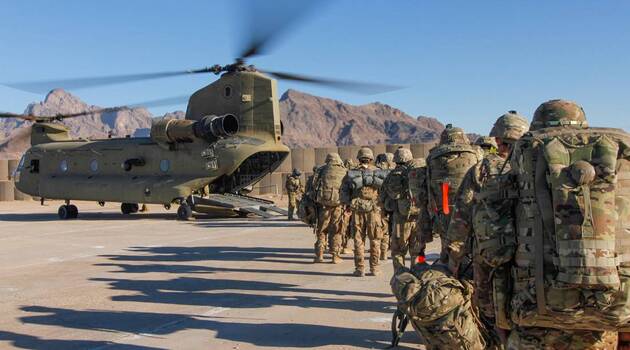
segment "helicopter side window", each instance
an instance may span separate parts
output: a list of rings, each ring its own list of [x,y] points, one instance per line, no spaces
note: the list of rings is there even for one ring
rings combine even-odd
[[[98,162],[96,159],[92,159],[94,160],[91,160],[89,166],[91,171],[93,172],[97,172],[99,167]]]
[[[231,86],[225,86],[224,93],[224,97],[226,98],[230,98],[232,94],[232,90]]]
[[[170,168],[170,161],[166,159],[164,159],[160,161],[160,170],[163,172],[168,172]]]
[[[65,159],[60,162],[60,170],[65,173],[66,172],[67,172],[69,168],[67,160],[66,161]]]
[[[37,159],[32,159],[30,162],[30,173],[39,173],[39,160]]]

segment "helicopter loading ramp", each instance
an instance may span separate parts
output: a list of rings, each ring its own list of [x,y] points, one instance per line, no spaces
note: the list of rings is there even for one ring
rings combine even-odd
[[[214,207],[232,210],[243,215],[253,214],[265,218],[265,219],[270,218],[277,217],[277,214],[284,216],[288,215],[288,211],[279,207],[272,201],[260,198],[242,195],[225,193],[226,194],[211,194],[206,197],[193,196],[194,206],[210,207]]]

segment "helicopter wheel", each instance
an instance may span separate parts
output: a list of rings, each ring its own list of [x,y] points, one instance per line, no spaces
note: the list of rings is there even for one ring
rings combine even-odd
[[[121,212],[126,215],[127,215],[139,212],[139,208],[138,204],[134,203],[122,203],[121,206]]]
[[[70,218],[72,219],[76,219],[78,216],[78,209],[74,204],[73,206],[72,204],[67,206],[70,213]]]
[[[70,219],[77,218],[78,214],[78,210],[76,206],[72,205],[61,205],[58,210],[58,214],[59,218],[65,220]]]
[[[179,220],[190,220],[192,216],[192,209],[188,204],[184,202],[179,207],[177,211],[177,215]]]

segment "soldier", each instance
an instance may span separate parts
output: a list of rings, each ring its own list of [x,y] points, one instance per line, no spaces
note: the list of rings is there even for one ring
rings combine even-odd
[[[630,304],[630,291],[624,286],[630,284],[630,277],[624,273],[630,266],[623,253],[628,251],[630,194],[630,135],[618,129],[589,128],[582,108],[571,101],[552,100],[542,104],[536,111],[528,133],[515,143],[509,161],[509,173],[497,177],[496,186],[484,186],[478,197],[484,204],[485,227],[476,234],[477,253],[493,270],[491,283],[496,322],[500,328],[511,329],[507,342],[507,349],[616,349],[618,333],[610,330],[626,328],[630,313],[627,307],[616,307]]]
[[[342,233],[342,249],[341,254],[351,254],[353,251],[349,245],[352,238],[352,229],[350,224],[351,214],[350,210],[346,210],[344,205],[344,213],[342,219],[341,229]],[[356,163],[351,159],[345,159],[344,164],[347,170],[351,170],[356,167]]]
[[[463,129],[448,124],[440,137],[440,143],[435,147],[431,149],[427,158],[427,187],[428,191],[427,206],[427,212],[430,217],[430,225],[425,224],[426,219],[421,218],[421,229],[426,232],[420,232],[424,240],[431,240],[433,236],[439,235],[441,242],[440,260],[446,262],[448,258],[446,249],[447,245],[446,234],[454,202],[454,198],[463,179],[468,170],[480,160],[482,155],[477,147],[471,145]]]
[[[314,178],[317,173],[318,167],[314,166],[312,169],[313,173],[307,177],[303,196],[299,202],[298,209],[298,216],[303,222],[312,227],[314,227],[317,221],[317,214],[319,211],[318,209],[319,205],[315,201],[315,191],[313,187]]]
[[[388,152],[386,153],[382,153],[377,155],[375,162],[375,166],[383,170],[389,170],[393,169],[397,166],[396,165],[394,161],[394,154]]]
[[[359,165],[353,170],[349,171],[343,182],[341,194],[342,202],[351,212],[351,221],[354,244],[355,276],[364,277],[364,254],[366,237],[370,239],[370,271],[372,275],[379,275],[380,242],[383,232],[386,228],[381,215],[381,209],[378,204],[378,190],[382,183],[385,175],[372,164],[374,157],[371,148],[363,147],[358,152]]]
[[[323,256],[326,245],[327,237],[329,233],[332,237],[332,242],[330,242],[330,252],[332,255],[332,262],[336,264],[342,261],[340,257],[341,241],[341,221],[344,209],[340,200],[340,189],[344,178],[347,172],[338,153],[329,153],[326,158],[326,164],[318,169],[313,181],[313,185],[316,203],[320,205],[317,219],[316,232],[317,240],[315,244],[315,257],[314,262],[319,263],[323,262]]]
[[[494,136],[480,136],[475,140],[474,145],[479,147],[482,151],[484,155],[491,152],[496,152],[498,148],[497,142]],[[512,110],[507,113],[509,114],[513,114],[517,115],[518,113],[517,112]]]
[[[506,170],[506,161],[513,145],[528,129],[528,121],[514,111],[510,111],[496,120],[489,137],[481,137],[474,143],[484,149],[485,155],[482,160],[468,171],[458,191],[452,216],[446,235],[449,267],[455,276],[463,277],[470,274],[468,270],[472,267],[475,290],[473,296],[474,304],[479,308],[482,318],[490,325],[495,325],[494,305],[492,301],[492,286],[490,285],[492,268],[485,264],[477,252],[476,235],[484,233],[485,229],[484,225],[487,220],[484,216],[485,212],[485,203],[479,194],[485,186],[496,186],[495,179],[502,170]]]
[[[386,223],[386,229],[383,233],[383,237],[381,240],[380,256],[380,260],[386,260],[387,258],[390,245],[392,230],[393,232],[391,217],[393,213],[385,208],[384,207],[382,211],[383,219]],[[394,161],[394,154],[387,152],[389,153],[382,153],[377,155],[375,163],[376,167],[382,170],[387,171],[394,169],[396,165]]]
[[[412,261],[424,250],[417,241],[416,225],[418,218],[419,210],[416,206],[411,193],[409,185],[409,174],[412,169],[425,164],[416,164],[414,159],[410,150],[401,147],[394,153],[394,161],[397,167],[388,174],[379,192],[379,201],[384,209],[392,213],[390,218],[392,230],[391,241],[391,253],[394,269],[398,269],[405,266],[405,256],[409,251]]]
[[[296,208],[299,197],[303,194],[304,190],[300,180],[301,172],[295,168],[292,173],[288,176],[285,184],[285,188],[287,192],[288,200],[288,220],[293,220],[293,215]]]

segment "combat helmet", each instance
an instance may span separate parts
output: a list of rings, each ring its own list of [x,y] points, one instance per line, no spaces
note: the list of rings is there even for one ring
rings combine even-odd
[[[490,136],[501,138],[503,142],[509,143],[518,140],[522,135],[526,133],[529,127],[527,120],[515,111],[511,110],[498,118],[490,132]]]
[[[576,128],[580,129],[589,127],[588,125],[583,108],[574,102],[560,99],[555,99],[543,103],[536,109],[530,128],[533,131],[543,128],[560,126]]]
[[[297,177],[301,176],[301,171],[299,170],[300,169],[294,168],[292,172],[292,175]]]
[[[370,161],[374,160],[374,156],[372,151],[370,148],[366,147],[362,147],[358,152],[357,155],[357,159],[361,160],[362,159],[369,159]]]
[[[498,148],[497,142],[496,141],[494,137],[490,136],[480,136],[475,140],[474,145],[481,147],[483,149],[487,149]]]
[[[452,124],[447,124],[444,130],[441,134],[440,139],[440,145],[449,144],[461,144],[470,145],[470,142],[463,129],[458,127],[453,127]]]
[[[393,161],[397,164],[405,164],[413,160],[413,156],[410,150],[406,148],[400,147],[395,151]]]
[[[334,152],[332,152],[327,154],[326,161],[325,159],[326,164],[334,165],[338,165],[343,166],[343,162],[339,154]]]

